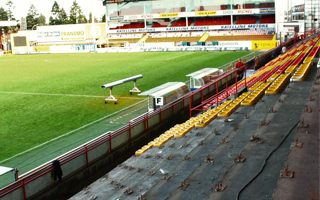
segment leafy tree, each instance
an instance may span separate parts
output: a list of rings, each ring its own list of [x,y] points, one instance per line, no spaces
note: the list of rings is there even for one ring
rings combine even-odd
[[[87,22],[91,23],[92,21],[92,13],[90,11],[89,17],[89,21]],[[95,16],[94,21],[97,22],[98,22],[98,20]]]
[[[34,5],[32,4],[29,9],[28,12],[26,19],[27,25],[27,29],[31,29],[37,25],[42,26],[46,24],[46,19],[44,15],[38,13]]]
[[[69,22],[68,17],[65,10],[62,8],[61,8],[59,13],[58,16],[58,20],[60,24],[68,24]]]
[[[0,7],[0,21],[7,21],[8,19],[8,14],[6,10],[4,8]]]
[[[77,0],[74,0],[70,10],[70,22],[71,24],[82,23],[86,23],[87,21],[86,17],[83,14],[81,9],[79,5],[76,1]]]
[[[6,4],[7,8],[7,9],[6,11],[8,16],[8,20],[15,20],[14,16],[13,15],[13,10],[15,9],[15,5],[14,7],[12,0],[7,0]]]
[[[32,3],[28,11],[28,13],[26,19],[27,25],[27,29],[31,29],[35,26],[38,25],[39,14],[36,9],[34,5]]]
[[[68,21],[68,17],[64,9],[62,8],[60,8],[59,4],[55,1],[52,7],[51,11],[51,15],[49,19],[49,24],[52,25],[66,24],[70,21]]]
[[[105,13],[102,17],[101,21],[104,22],[106,22],[106,17]]]
[[[60,24],[58,19],[58,15],[60,11],[60,7],[56,1],[55,0],[51,10],[51,15],[49,19],[49,24],[51,25],[55,25]]]
[[[46,17],[44,15],[40,14],[40,17],[39,15],[37,22],[38,20],[38,25],[41,26],[46,25]]]

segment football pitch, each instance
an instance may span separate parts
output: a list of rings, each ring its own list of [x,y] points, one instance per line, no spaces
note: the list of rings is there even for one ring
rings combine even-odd
[[[132,82],[113,88],[114,95],[119,97],[119,104],[104,104],[104,98],[108,92],[100,87],[103,84],[139,74],[143,74],[144,78],[137,81],[140,90],[144,91],[164,83],[174,81],[187,81],[186,75],[190,73],[205,67],[219,67],[251,52],[185,52],[165,53],[159,52],[157,53],[134,53],[88,54],[63,54],[4,56],[0,58],[0,161],[5,160],[29,149],[65,134],[132,105],[138,105],[144,98],[136,96],[130,96],[128,91],[133,87]],[[25,161],[20,159],[20,163]],[[86,135],[91,133],[82,133]]]

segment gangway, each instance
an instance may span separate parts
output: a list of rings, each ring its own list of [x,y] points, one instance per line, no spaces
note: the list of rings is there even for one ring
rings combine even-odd
[[[115,98],[115,96],[113,96],[112,91],[113,87],[124,84],[125,83],[133,81],[134,85],[134,87],[129,91],[131,96],[134,93],[139,93],[141,92],[138,88],[136,84],[137,80],[143,78],[143,76],[144,75],[140,74],[138,75],[137,75],[123,79],[109,83],[102,85],[101,87],[105,89],[109,89],[109,96],[105,98],[105,103],[112,102],[114,102],[116,104],[118,103],[118,99]]]

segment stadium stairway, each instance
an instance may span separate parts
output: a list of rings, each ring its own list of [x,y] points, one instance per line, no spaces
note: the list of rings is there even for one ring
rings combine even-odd
[[[209,35],[206,31],[201,37],[199,40],[199,42],[206,42],[209,37]]]
[[[146,42],[147,38],[148,40],[149,34],[148,33],[144,35],[137,43],[142,43]]]

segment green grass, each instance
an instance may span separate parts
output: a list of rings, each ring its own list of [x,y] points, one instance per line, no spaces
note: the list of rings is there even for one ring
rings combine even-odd
[[[118,105],[110,104],[105,105],[102,97],[91,98],[83,97],[11,94],[5,92],[16,92],[62,94],[73,94],[102,96],[106,94],[106,90],[100,89],[102,84],[138,74],[143,74],[144,78],[138,81],[138,86],[143,91],[170,81],[187,81],[185,75],[205,67],[217,67],[250,53],[246,52],[182,52],[180,53],[124,53],[102,54],[72,54],[40,55],[10,56],[0,57],[0,161],[68,132],[139,101],[139,99],[121,99]],[[127,93],[133,84],[129,83],[113,89],[116,96],[131,96]]]

